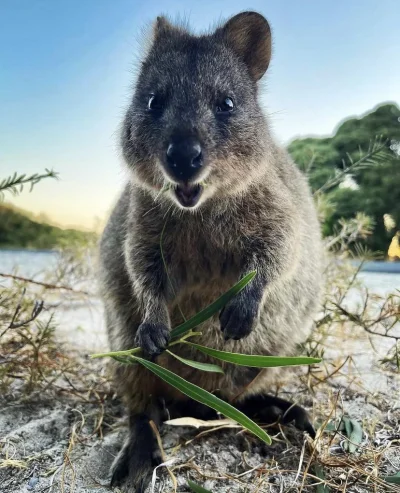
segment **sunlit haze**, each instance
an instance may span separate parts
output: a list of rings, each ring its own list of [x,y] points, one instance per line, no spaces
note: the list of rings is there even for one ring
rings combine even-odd
[[[130,97],[134,63],[138,56],[137,38],[141,29],[159,14],[186,16],[195,32],[206,29],[217,21],[245,9],[256,9],[267,17],[273,29],[274,47],[272,64],[267,74],[263,99],[277,138],[284,144],[296,136],[330,134],[343,117],[362,114],[385,100],[400,102],[399,28],[400,4],[399,0],[350,0],[346,2],[311,0],[304,2],[293,0],[254,1],[250,4],[239,0],[190,2],[181,0],[138,2],[134,0],[62,0],[54,2],[46,0],[1,0],[0,8],[0,178],[16,171],[29,174],[52,168],[60,173],[60,181],[45,180],[31,193],[25,193],[11,202],[36,214],[44,213],[59,224],[93,228],[97,218],[104,219],[125,179],[117,144],[118,126]]]

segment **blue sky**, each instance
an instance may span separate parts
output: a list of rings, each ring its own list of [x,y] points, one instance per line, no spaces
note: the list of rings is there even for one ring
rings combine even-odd
[[[0,0],[0,177],[15,171],[31,173],[50,167],[60,172],[60,182],[41,183],[31,194],[26,193],[12,202],[35,213],[43,212],[63,224],[93,226],[95,217],[104,218],[125,179],[116,141],[117,129],[130,96],[140,29],[161,13],[187,16],[195,32],[206,29],[220,19],[246,9],[255,9],[267,17],[273,29],[274,43],[273,61],[267,74],[263,99],[276,136],[283,144],[298,135],[331,133],[339,120],[346,116],[360,114],[386,100],[400,102],[399,26],[400,0],[289,0],[217,1],[149,0],[142,2],[131,0]]]

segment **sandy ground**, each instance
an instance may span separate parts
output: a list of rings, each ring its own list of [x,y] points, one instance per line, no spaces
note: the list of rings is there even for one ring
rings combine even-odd
[[[326,367],[311,377],[302,368],[296,378],[290,377],[280,391],[281,395],[301,403],[308,408],[315,423],[344,414],[362,423],[365,431],[364,441],[359,453],[349,456],[340,449],[341,439],[325,433],[316,443],[290,427],[272,430],[275,441],[271,447],[265,447],[240,429],[200,429],[164,425],[161,432],[166,458],[175,460],[172,466],[179,492],[189,491],[187,484],[188,477],[215,493],[229,493],[324,491],[369,492],[400,491],[400,486],[385,484],[381,478],[400,471],[400,409],[399,374],[377,363],[386,350],[382,338],[377,339],[374,350],[365,334],[341,334],[328,337],[325,357]],[[16,393],[2,397],[0,401],[0,493],[48,492],[109,493],[109,467],[121,444],[127,429],[122,407],[112,393],[105,377],[104,362],[89,363],[80,356],[76,362],[89,377],[76,382],[61,380],[58,386],[32,395],[24,400]],[[57,335],[61,344],[73,344],[80,354],[106,349],[106,341],[99,302],[93,299],[91,304],[69,304],[59,311]],[[154,492],[173,492],[172,480],[163,467],[159,470]],[[326,480],[331,484],[330,490],[316,489],[318,478],[315,462],[324,467]],[[336,370],[347,356],[353,357],[327,381],[318,384],[316,379]],[[88,390],[82,387],[82,381],[88,382]]]

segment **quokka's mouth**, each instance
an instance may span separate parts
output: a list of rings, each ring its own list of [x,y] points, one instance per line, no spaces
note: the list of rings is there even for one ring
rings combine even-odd
[[[200,198],[203,191],[202,185],[198,184],[193,185],[189,184],[179,184],[175,189],[175,194],[179,202],[183,207],[187,208],[191,208],[195,206],[198,202]]]

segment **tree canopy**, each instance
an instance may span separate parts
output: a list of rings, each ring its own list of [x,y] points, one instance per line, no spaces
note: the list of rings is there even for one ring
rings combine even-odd
[[[354,117],[343,121],[331,137],[317,138],[312,137],[297,139],[290,143],[288,150],[299,167],[307,173],[313,191],[317,193],[325,183],[333,178],[347,166],[356,161],[378,140],[385,143],[384,153],[379,156],[379,161],[373,165],[363,165],[351,170],[351,180],[341,185],[337,184],[325,191],[327,197],[333,205],[326,216],[323,226],[324,234],[331,235],[341,218],[350,219],[358,212],[362,212],[372,218],[375,224],[373,234],[365,241],[372,250],[386,252],[395,231],[386,231],[384,224],[384,215],[389,214],[396,224],[395,228],[400,230],[400,109],[396,104],[390,103],[380,105],[370,112],[358,118]]]

